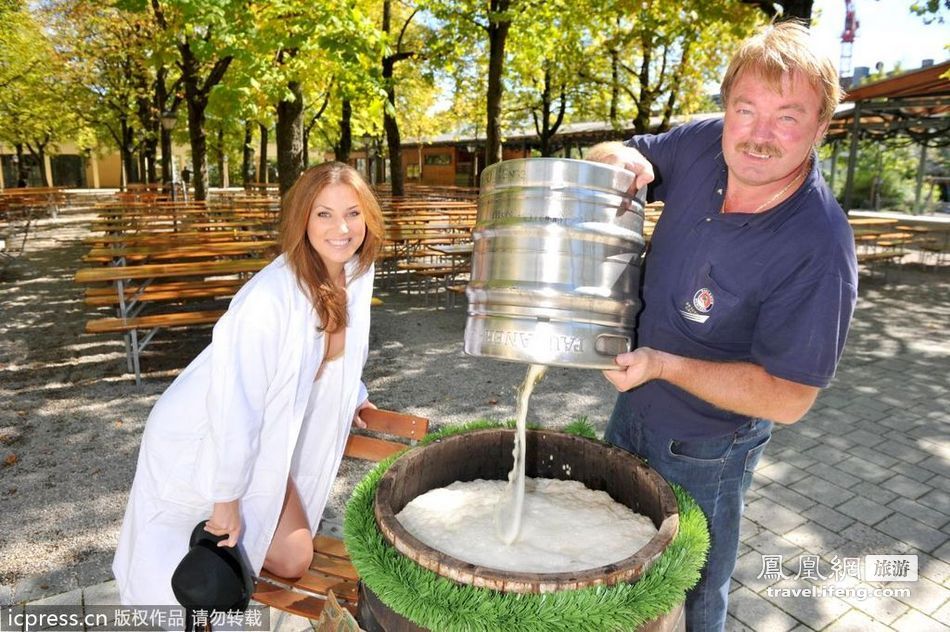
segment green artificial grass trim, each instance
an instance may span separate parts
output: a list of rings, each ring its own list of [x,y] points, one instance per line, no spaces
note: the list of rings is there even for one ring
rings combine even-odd
[[[487,419],[481,419],[461,424],[445,427],[437,431],[429,433],[419,441],[419,445],[426,445],[444,438],[478,430],[504,428],[513,429],[517,426],[515,420],[500,421]],[[579,417],[559,431],[595,440],[596,440],[596,430],[586,417]],[[526,428],[530,430],[544,430],[542,425],[534,423],[526,423]]]
[[[399,455],[395,455],[379,463],[356,487],[347,507],[344,528],[345,543],[352,562],[362,581],[394,611],[423,627],[440,632],[551,631],[577,632],[586,631],[630,630],[670,611],[684,600],[686,591],[698,582],[709,545],[709,536],[705,517],[695,501],[680,487],[672,485],[678,504],[680,521],[678,534],[664,552],[637,582],[539,594],[503,593],[456,583],[422,567],[390,546],[379,531],[373,511],[373,502],[380,479]],[[433,433],[419,443],[426,444],[441,438],[479,429],[505,427],[503,423],[481,420]],[[585,420],[579,420],[572,430],[583,436],[594,431]]]
[[[588,421],[587,417],[580,417],[566,426],[562,431],[568,434],[572,434],[593,440],[597,440],[596,432],[594,426]]]
[[[446,426],[437,431],[429,433],[419,440],[418,445],[424,446],[444,438],[479,430],[502,428],[514,428],[515,422],[511,420],[504,422],[486,419],[481,419],[457,425]]]

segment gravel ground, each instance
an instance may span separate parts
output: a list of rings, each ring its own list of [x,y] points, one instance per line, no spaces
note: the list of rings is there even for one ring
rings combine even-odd
[[[82,328],[95,311],[82,303],[82,289],[71,280],[88,247],[82,243],[94,214],[72,211],[34,223],[23,254],[11,262],[0,261],[0,440],[0,605],[36,599],[111,579],[111,560],[131,483],[141,433],[150,408],[172,379],[210,340],[210,328],[160,332],[142,355],[143,383],[138,387],[126,369],[124,345],[119,335],[87,335]],[[515,388],[524,376],[525,366],[463,355],[462,340],[465,321],[464,299],[455,308],[424,307],[423,297],[380,291],[384,306],[374,308],[370,352],[364,375],[372,401],[380,407],[430,418],[433,428],[484,418],[503,420],[514,417]],[[534,392],[529,420],[557,428],[585,415],[602,432],[615,393],[598,372],[552,368]],[[335,486],[322,530],[338,532],[347,494],[370,466],[346,461]],[[7,246],[18,251],[22,224],[6,227]]]

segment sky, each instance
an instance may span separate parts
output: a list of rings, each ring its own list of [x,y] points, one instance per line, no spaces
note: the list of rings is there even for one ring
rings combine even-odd
[[[859,25],[852,50],[852,67],[867,66],[873,73],[876,63],[883,62],[885,71],[891,71],[898,62],[903,70],[919,68],[923,59],[931,59],[938,63],[950,57],[950,51],[944,48],[950,41],[950,11],[943,10],[945,24],[925,24],[921,17],[911,14],[909,8],[912,0],[853,0]],[[815,0],[813,7],[813,23],[811,29],[817,46],[832,59],[837,68],[841,57],[841,34],[844,29],[845,0]]]

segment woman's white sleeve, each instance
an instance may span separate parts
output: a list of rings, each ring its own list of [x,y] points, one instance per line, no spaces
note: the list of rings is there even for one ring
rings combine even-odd
[[[241,497],[249,486],[252,469],[259,450],[261,434],[271,383],[278,371],[280,341],[284,335],[281,300],[266,291],[251,291],[235,301],[214,327],[211,351],[211,378],[206,403],[210,426],[201,449],[196,484],[200,493],[213,502],[226,502]]]

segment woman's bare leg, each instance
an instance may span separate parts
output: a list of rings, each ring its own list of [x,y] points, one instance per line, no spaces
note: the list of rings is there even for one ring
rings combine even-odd
[[[312,536],[305,512],[293,481],[288,479],[286,494],[276,530],[267,552],[263,566],[266,570],[281,577],[296,578],[302,576],[310,566],[313,554]]]

